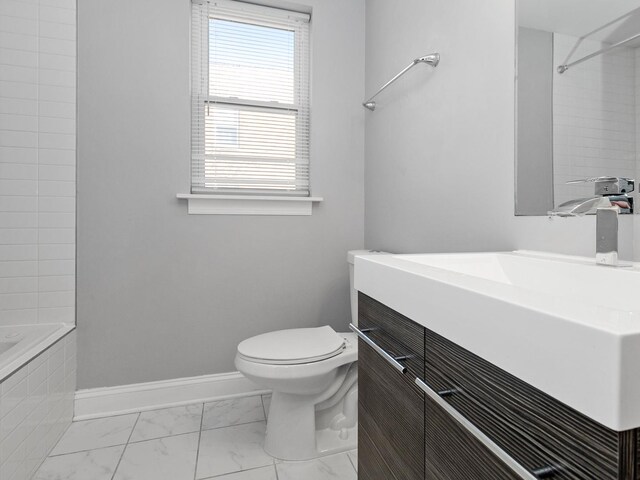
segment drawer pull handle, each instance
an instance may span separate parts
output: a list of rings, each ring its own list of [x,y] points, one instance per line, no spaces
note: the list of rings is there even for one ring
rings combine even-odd
[[[399,362],[408,360],[408,356],[397,356],[395,357],[391,355],[379,346],[365,334],[365,331],[371,331],[371,329],[365,329],[361,330],[353,324],[350,324],[349,327],[352,331],[358,335],[358,337],[371,347],[389,363],[397,370],[404,374],[407,370],[406,366],[403,365]]]
[[[447,389],[449,390],[444,390],[437,392],[438,395],[443,398],[454,396],[456,394],[460,392],[456,389]]]
[[[560,469],[556,467],[552,466],[547,466],[539,468],[533,470],[532,473],[537,479],[544,479],[555,478],[556,474],[560,473]]]
[[[535,480],[532,473],[510,456],[452,406],[441,397],[440,394],[431,389],[422,379],[416,377],[415,383],[425,394],[445,411],[446,411],[451,418],[457,422],[480,442],[486,446],[491,452],[511,468],[523,479]],[[538,477],[541,478],[550,478],[548,477]]]

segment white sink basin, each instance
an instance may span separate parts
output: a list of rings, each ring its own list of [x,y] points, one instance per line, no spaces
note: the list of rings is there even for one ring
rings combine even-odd
[[[596,266],[595,259],[529,252],[395,255],[358,256],[355,262],[355,288],[489,361],[608,427],[620,431],[640,427],[640,268],[636,265],[626,268]]]

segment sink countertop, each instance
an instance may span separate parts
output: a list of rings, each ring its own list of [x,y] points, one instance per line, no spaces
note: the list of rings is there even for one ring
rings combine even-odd
[[[597,266],[594,259],[523,251],[498,253],[433,254],[357,256],[355,262],[355,288],[452,341],[604,425],[618,431],[640,427],[640,264],[632,264],[625,268]]]

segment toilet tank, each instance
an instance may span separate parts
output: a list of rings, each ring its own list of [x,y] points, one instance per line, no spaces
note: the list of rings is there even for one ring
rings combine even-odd
[[[351,313],[351,321],[354,325],[358,326],[358,293],[354,286],[354,260],[357,255],[387,255],[390,253],[374,250],[349,250],[347,257],[349,269],[350,287]]]

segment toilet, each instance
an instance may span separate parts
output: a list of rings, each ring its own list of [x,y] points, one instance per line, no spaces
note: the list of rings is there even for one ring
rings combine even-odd
[[[235,361],[236,368],[249,379],[258,385],[273,392],[267,421],[265,451],[275,458],[292,461],[306,460],[357,448],[357,361],[358,355],[356,334],[350,333],[337,333],[329,325],[315,328],[289,329],[262,334],[245,340],[238,345]],[[384,253],[365,250],[348,251],[351,294],[351,314],[353,323],[357,325],[357,292],[353,287],[353,263],[356,255]]]

